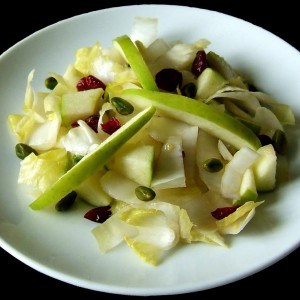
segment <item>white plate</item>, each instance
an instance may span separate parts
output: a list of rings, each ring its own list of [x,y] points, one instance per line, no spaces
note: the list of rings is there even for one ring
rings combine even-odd
[[[207,38],[212,42],[210,49],[214,50],[227,58],[231,64],[252,78],[255,85],[293,107],[296,115],[300,116],[300,108],[297,101],[300,97],[300,55],[295,49],[274,35],[260,28],[239,19],[215,12],[194,8],[174,6],[143,5],[108,9],[79,16],[48,27],[25,39],[3,54],[0,59],[1,138],[0,225],[0,246],[26,264],[50,276],[75,285],[94,290],[120,294],[137,295],[162,295],[183,293],[202,290],[226,284],[250,275],[274,263],[288,254],[299,246],[300,210],[299,194],[300,190],[299,171],[299,126],[290,133],[291,155],[291,178],[289,182],[267,197],[268,203],[258,209],[257,215],[242,233],[227,240],[230,246],[228,249],[199,243],[176,248],[160,266],[154,267],[145,264],[124,245],[104,255],[100,254],[90,230],[94,225],[84,219],[80,207],[74,213],[64,214],[52,214],[46,211],[34,212],[26,207],[31,200],[17,185],[19,162],[14,153],[15,140],[9,132],[5,121],[8,114],[21,111],[27,75],[31,69],[36,68],[35,86],[37,90],[43,89],[43,81],[50,71],[63,72],[69,62],[73,62],[75,50],[80,47],[93,45],[95,41],[100,41],[105,46],[110,46],[113,37],[130,33],[135,16],[159,17],[159,35],[169,40],[181,40],[191,42],[201,38]]]

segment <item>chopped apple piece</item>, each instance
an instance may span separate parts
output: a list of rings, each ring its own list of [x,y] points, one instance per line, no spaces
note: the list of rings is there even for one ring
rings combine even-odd
[[[253,168],[254,175],[257,188],[258,191],[264,192],[271,191],[275,188],[276,182],[276,172],[277,160],[276,153],[272,145],[268,143],[268,145],[261,147],[256,151],[260,154],[260,158],[254,163]]]
[[[240,200],[233,203],[235,205],[241,205],[249,201],[256,201],[258,196],[256,188],[255,180],[253,172],[251,168],[250,168],[246,170],[242,178],[242,180],[240,188]]]
[[[220,89],[224,87],[228,82],[228,81],[223,78],[219,73],[210,68],[206,68],[197,79],[197,88],[196,99],[202,100],[206,100],[208,98]]]
[[[153,171],[154,151],[154,146],[150,145],[142,145],[130,144],[126,146],[115,155],[107,166],[108,168],[117,172],[141,185],[149,187],[151,184]]]
[[[100,106],[100,101],[99,103],[100,98],[104,92],[102,88],[92,89],[84,91],[72,93],[68,93],[63,95],[61,101],[61,114],[63,123],[67,126],[78,120],[83,120],[91,115],[98,113]]]

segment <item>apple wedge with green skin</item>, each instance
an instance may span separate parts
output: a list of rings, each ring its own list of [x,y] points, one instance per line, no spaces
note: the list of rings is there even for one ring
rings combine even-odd
[[[115,171],[124,176],[141,185],[150,187],[152,179],[153,172],[154,154],[155,156],[154,146],[150,145],[129,144],[125,146],[114,156],[110,162],[106,164],[109,169]]]
[[[241,184],[240,189],[240,199],[236,201],[233,202],[233,205],[242,205],[247,202],[250,201],[256,202],[258,197],[254,175],[253,171],[251,168],[247,169],[243,175]]]
[[[210,68],[206,68],[200,75],[197,79],[197,88],[196,99],[203,101],[204,101],[219,90],[220,89],[224,87],[228,82],[222,75]]]
[[[102,88],[96,88],[98,89],[93,89],[77,92],[64,94],[61,98],[61,114],[64,125],[68,126],[80,119],[83,120],[89,116],[98,113],[100,105],[100,98],[104,92]]]
[[[274,190],[276,186],[276,180],[277,160],[277,156],[273,146],[269,144],[260,148],[257,152],[260,156],[258,160],[254,164],[252,168],[253,170],[256,186],[258,192],[268,192]]]
[[[121,97],[130,102],[138,109],[143,109],[151,105],[155,106],[159,111],[161,115],[168,116],[192,125],[197,126],[201,129],[239,149],[245,146],[255,150],[262,146],[257,136],[248,128],[236,119],[225,113],[199,101],[183,96],[175,94],[145,90],[127,89],[122,92]]]
[[[40,210],[52,204],[56,204],[61,199],[69,193],[74,190],[85,180],[105,164],[119,149],[123,145],[133,136],[151,119],[155,112],[155,107],[150,106],[138,114],[110,136],[93,151],[87,155],[78,163],[55,182],[52,187],[47,190],[29,205],[34,210]]]
[[[138,49],[132,41],[127,35],[123,35],[113,40],[113,44],[123,55],[133,70],[138,80],[144,89],[158,91],[158,88],[154,79],[150,71],[141,54]]]

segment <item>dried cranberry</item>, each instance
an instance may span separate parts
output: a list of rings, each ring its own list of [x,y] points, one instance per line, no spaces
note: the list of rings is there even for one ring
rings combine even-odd
[[[76,86],[78,91],[83,91],[92,89],[101,88],[102,88],[104,91],[106,87],[104,83],[100,80],[92,75],[90,75],[80,79]]]
[[[106,122],[101,124],[101,127],[103,131],[109,134],[111,134],[113,133],[121,127],[121,123],[114,117],[110,119]]]
[[[80,126],[79,125],[77,121],[71,124],[72,129],[73,128]]]
[[[85,218],[91,221],[99,223],[103,223],[104,222],[112,215],[111,208],[110,206],[105,206],[103,207],[97,207],[92,209],[85,213],[84,218]]]
[[[226,217],[232,213],[236,211],[239,206],[230,206],[232,207],[227,207],[217,208],[215,211],[211,212],[211,214],[215,219],[220,220]]]
[[[159,89],[160,89],[171,92],[175,91],[177,87],[181,88],[183,78],[182,77],[182,73],[176,70],[171,68],[166,68],[168,69],[163,69],[156,74],[155,79],[157,85]]]
[[[91,127],[97,134],[98,130],[98,125],[99,119],[99,115],[92,115],[88,117],[85,120],[85,121],[89,127]]]
[[[192,64],[192,70],[191,70],[193,74],[197,77],[208,67],[208,63],[206,58],[206,54],[204,50],[199,50],[196,54],[196,56]]]
[[[92,115],[88,117],[84,120],[86,122],[88,126],[92,128],[97,134],[98,130],[98,127],[99,115]],[[77,121],[71,124],[72,129],[73,128],[78,127],[79,125]]]

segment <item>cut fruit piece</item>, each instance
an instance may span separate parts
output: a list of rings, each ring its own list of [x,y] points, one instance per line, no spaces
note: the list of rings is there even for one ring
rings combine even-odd
[[[152,183],[152,187],[159,189],[164,189],[182,187],[186,187],[185,176],[183,158],[182,139],[178,136],[170,136],[165,143],[162,148],[155,170]]]
[[[259,155],[257,152],[246,147],[244,147],[237,151],[234,155],[232,159],[225,167],[225,170],[222,178],[221,185],[221,193],[223,197],[236,201],[240,199],[240,192],[243,176],[247,169],[251,167],[259,157]]]
[[[245,146],[255,150],[259,148],[261,144],[257,136],[249,129],[239,121],[227,114],[199,101],[186,97],[174,94],[144,90],[129,89],[122,92],[122,97],[133,104],[138,109],[143,109],[150,105],[156,106],[160,111],[160,115],[168,116],[187,123],[191,125],[197,126],[210,134],[219,138],[238,149]]]
[[[124,35],[114,39],[113,43],[115,47],[122,53],[129,64],[130,65],[143,88],[156,91],[158,90],[157,86],[153,77],[150,71],[141,54],[138,49],[127,35]]]
[[[104,191],[101,186],[100,182],[101,176],[106,172],[102,171],[101,171],[94,174],[81,183],[75,190],[80,198],[92,205],[97,206],[95,207],[105,206],[109,205],[112,200],[112,198],[106,193]]]
[[[81,183],[98,170],[115,154],[120,147],[124,144],[148,122],[155,113],[155,107],[149,107],[134,117],[132,119],[111,135],[92,152],[87,155],[72,168],[56,181],[53,185],[34,201],[30,205],[31,209],[37,210],[42,209],[52,204],[56,204],[59,200],[78,187]]]
[[[254,163],[253,168],[254,175],[256,186],[258,191],[263,192],[271,191],[275,188],[276,182],[276,176],[277,160],[276,153],[272,145],[268,143],[268,145],[261,147],[256,151],[261,155],[259,159]]]
[[[149,187],[151,184],[153,172],[154,150],[154,146],[148,145],[143,145],[129,144],[122,148],[112,159],[107,165],[108,168],[117,172],[141,185]]]
[[[246,202],[251,201],[256,201],[258,196],[256,188],[255,180],[253,172],[251,168],[250,168],[246,170],[242,178],[242,180],[240,188],[240,200],[236,202],[233,203],[233,205],[242,205]]]
[[[206,68],[197,79],[197,88],[196,99],[201,100],[205,100],[222,88],[227,84],[228,84],[228,81],[217,72],[210,68]]]
[[[80,92],[68,93],[63,95],[61,101],[61,114],[63,123],[67,126],[70,125],[78,120],[83,120],[91,115],[95,114],[99,112],[100,105],[99,101],[104,91],[101,87],[97,89],[93,89]]]

